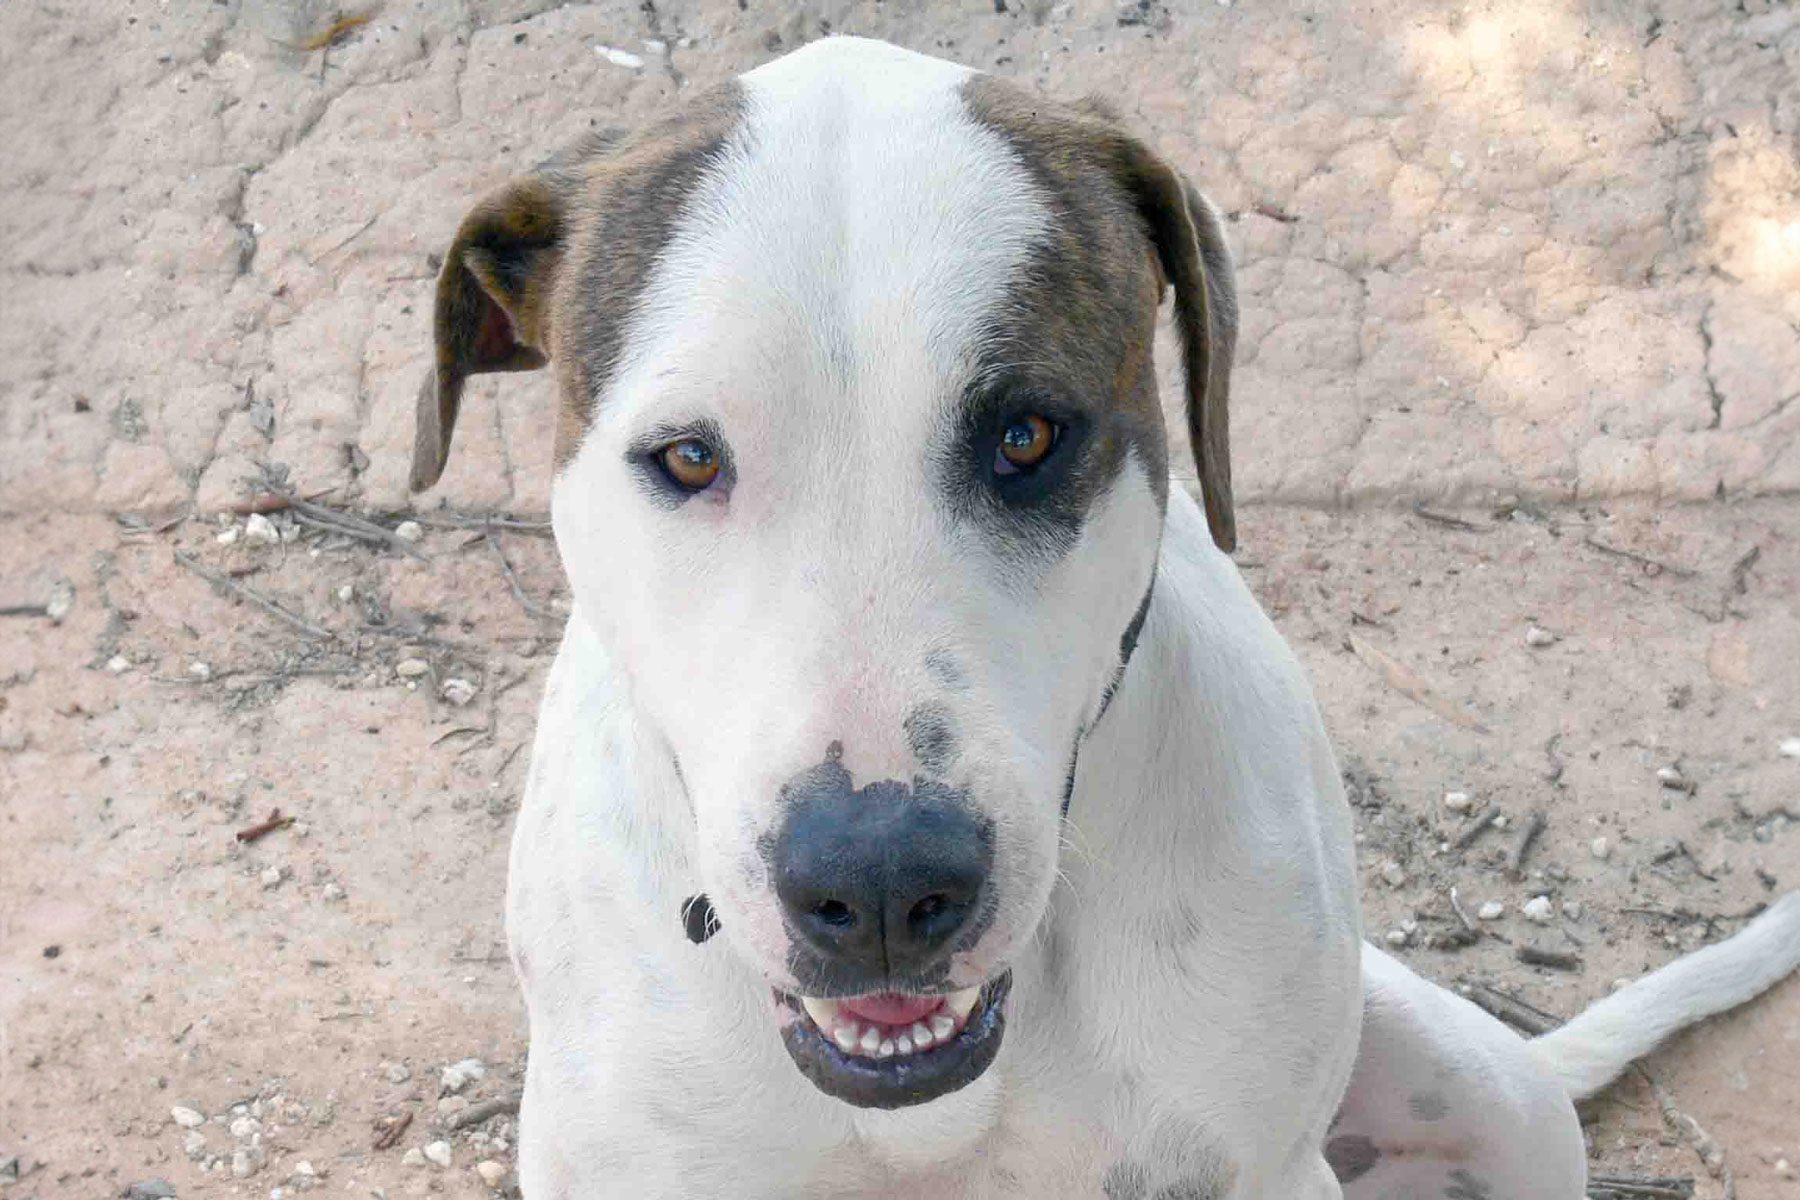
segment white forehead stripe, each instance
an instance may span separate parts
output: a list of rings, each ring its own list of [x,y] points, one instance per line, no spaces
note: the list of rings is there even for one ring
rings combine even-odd
[[[609,394],[630,396],[653,372],[665,377],[697,319],[766,324],[776,336],[764,352],[792,354],[797,342],[849,371],[858,387],[876,387],[911,368],[914,388],[921,368],[944,384],[965,372],[967,354],[1042,237],[1050,211],[1040,190],[1005,138],[970,117],[959,90],[972,73],[964,67],[863,39],[835,37],[814,44],[743,76],[745,116],[717,162],[694,191],[645,290]]]

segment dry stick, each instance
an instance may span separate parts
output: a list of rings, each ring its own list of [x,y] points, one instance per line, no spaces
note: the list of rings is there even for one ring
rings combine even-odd
[[[1501,992],[1486,984],[1476,983],[1471,986],[1469,999],[1488,1013],[1534,1037],[1546,1034],[1564,1024],[1561,1020]]]
[[[1665,1125],[1684,1139],[1700,1158],[1711,1174],[1722,1181],[1725,1200],[1736,1200],[1735,1177],[1726,1162],[1724,1149],[1696,1120],[1676,1107],[1672,1099],[1648,1070],[1640,1066],[1638,1070],[1649,1085],[1659,1107]]]
[[[1611,545],[1590,536],[1584,539],[1584,544],[1598,551],[1637,563],[1652,575],[1666,571],[1678,577],[1691,578],[1699,574],[1695,570],[1673,564],[1636,552]]]
[[[243,844],[252,843],[278,830],[286,828],[294,824],[296,819],[292,816],[284,816],[278,807],[271,810],[269,817],[262,822],[238,831],[235,835],[236,841]]]
[[[1459,517],[1430,510],[1422,505],[1415,505],[1412,510],[1414,514],[1425,521],[1446,527],[1466,531],[1481,533],[1489,532],[1491,527],[1475,523]]]
[[[0,607],[0,617],[48,617],[48,608],[44,605],[15,605]]]
[[[522,1092],[515,1092],[508,1095],[494,1098],[475,1104],[464,1110],[451,1116],[446,1122],[446,1128],[451,1132],[481,1123],[496,1116],[517,1114],[521,1106]]]
[[[511,565],[497,539],[490,531],[484,531],[482,535],[498,560],[511,590],[520,605],[528,615],[536,619],[544,619],[551,615],[530,600],[524,591]]]
[[[1489,803],[1469,825],[1465,827],[1452,844],[1458,851],[1465,850],[1493,826],[1493,822],[1501,815],[1498,805]]]
[[[1542,811],[1533,809],[1527,816],[1508,854],[1507,861],[1507,870],[1510,876],[1516,879],[1522,878],[1524,873],[1524,861],[1536,839],[1546,826],[1547,822]]]
[[[311,623],[276,602],[212,569],[180,551],[174,551],[173,556],[177,562],[208,581],[246,600],[267,613],[309,636],[326,640],[335,640],[336,634]]]
[[[321,525],[371,541],[377,542],[423,561],[430,561],[426,554],[385,527],[357,516],[311,502],[296,496],[289,499],[290,508],[299,518],[309,518],[314,525]]]
[[[405,1131],[413,1120],[413,1114],[409,1109],[395,1116],[386,1119],[384,1127],[378,1132],[373,1144],[375,1150],[387,1150],[396,1145]]]
[[[1666,1177],[1639,1178],[1593,1175],[1589,1179],[1589,1200],[1634,1200],[1641,1197],[1645,1200],[1693,1200],[1695,1193],[1694,1179]]]
[[[1453,912],[1472,939],[1479,941],[1482,935],[1482,931],[1470,917],[1461,904],[1457,889],[1453,886],[1449,892],[1449,901]]]
[[[1583,961],[1578,955],[1568,952],[1554,950],[1529,944],[1521,944],[1515,949],[1516,957],[1522,963],[1569,971],[1580,970]]]
[[[553,537],[553,527],[550,521],[536,522],[522,521],[518,519],[487,516],[439,518],[420,516],[414,518],[419,524],[434,528],[463,529],[496,529],[543,537]]]
[[[1352,633],[1347,635],[1349,647],[1355,655],[1379,674],[1387,685],[1416,703],[1431,710],[1454,724],[1477,733],[1486,734],[1490,730],[1461,707],[1438,694],[1422,677],[1374,645]]]

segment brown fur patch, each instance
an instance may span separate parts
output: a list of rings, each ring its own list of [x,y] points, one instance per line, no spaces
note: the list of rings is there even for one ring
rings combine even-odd
[[[1056,213],[1049,247],[1019,296],[1021,310],[1037,327],[1019,333],[1073,361],[1074,377],[1096,387],[1094,358],[1106,358],[1107,393],[1130,418],[1131,436],[1155,471],[1160,495],[1166,487],[1166,444],[1153,374],[1142,369],[1150,359],[1155,313],[1166,281],[1175,287],[1175,317],[1184,347],[1190,432],[1212,535],[1224,549],[1235,546],[1228,448],[1227,382],[1237,322],[1230,259],[1216,215],[1189,183],[1123,129],[1110,107],[1096,98],[1065,106],[994,77],[978,76],[963,87],[965,100],[974,118],[1005,136],[1050,197]]]

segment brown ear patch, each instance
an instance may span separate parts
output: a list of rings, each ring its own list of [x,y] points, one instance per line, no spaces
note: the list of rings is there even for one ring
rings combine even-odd
[[[631,313],[690,193],[740,118],[740,88],[734,83],[715,88],[633,136],[607,131],[588,135],[528,175],[514,180],[480,202],[463,221],[440,271],[434,310],[436,364],[419,395],[411,484],[415,492],[434,485],[445,467],[465,381],[472,374],[535,369],[555,361],[561,397],[556,433],[556,465],[570,460],[591,418],[594,399],[615,363]]]
[[[1053,256],[1090,263],[1086,271],[1064,265],[1049,293],[1047,343],[1073,336],[1116,338],[1127,350],[1115,373],[1116,402],[1148,408],[1138,423],[1162,436],[1163,424],[1152,372],[1139,370],[1150,354],[1141,311],[1147,291],[1151,321],[1165,285],[1175,288],[1175,322],[1183,346],[1187,420],[1210,530],[1216,543],[1227,551],[1235,547],[1228,436],[1228,383],[1237,320],[1231,263],[1216,212],[1178,173],[1125,130],[1109,104],[1094,98],[1066,106],[991,76],[977,76],[964,86],[965,101],[973,117],[1006,137],[1052,199],[1057,228],[1049,231]],[[1121,271],[1097,266],[1134,257],[1143,285],[1120,286]],[[1166,448],[1145,456],[1166,473]]]

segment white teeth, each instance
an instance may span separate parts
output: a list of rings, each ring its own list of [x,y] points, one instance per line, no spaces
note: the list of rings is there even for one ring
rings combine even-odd
[[[956,1023],[950,1016],[940,1012],[931,1017],[930,1031],[935,1040],[946,1040],[955,1029]]]
[[[849,1053],[855,1049],[858,1043],[858,1030],[854,1024],[838,1026],[832,1034],[832,1038],[841,1051]]]
[[[980,996],[980,987],[976,986],[951,993],[946,998],[946,1005],[954,1015],[958,1023],[966,1020],[972,1011]]]
[[[918,1049],[922,1050],[929,1047],[934,1039],[934,1034],[921,1023],[914,1023],[909,1031],[912,1044]]]
[[[833,1031],[840,1021],[841,1005],[835,1000],[808,997],[801,997],[802,1006],[820,1031]]]
[[[894,1044],[897,1053],[901,1055],[910,1055],[914,1050],[914,1044],[910,1036],[903,1034],[896,1038]]]
[[[872,1026],[864,1032],[859,1044],[861,1051],[866,1055],[872,1056],[876,1054],[881,1042],[878,1031]]]
[[[894,1055],[896,1049],[894,1041],[888,1040],[882,1040],[879,1045],[876,1052],[877,1057],[883,1059],[891,1057]]]

